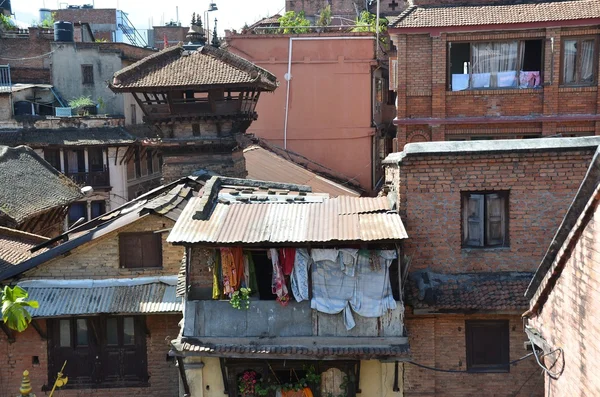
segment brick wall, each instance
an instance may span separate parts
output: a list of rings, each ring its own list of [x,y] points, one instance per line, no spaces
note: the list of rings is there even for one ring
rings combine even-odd
[[[165,243],[168,233],[162,233],[163,244],[162,248],[163,260],[163,267],[159,269],[123,269],[119,267],[119,243],[118,234],[122,232],[135,232],[164,230],[172,227],[175,223],[168,218],[155,215],[149,215],[136,222],[79,247],[73,250],[70,255],[52,260],[27,273],[26,277],[31,279],[50,278],[69,278],[73,279],[104,278],[121,278],[151,276],[174,275],[178,274],[184,248]]]
[[[149,382],[150,386],[145,388],[86,389],[63,390],[59,389],[55,394],[62,397],[95,396],[127,397],[132,396],[149,396],[154,397],[177,396],[179,383],[177,368],[173,362],[166,359],[169,349],[169,342],[177,337],[179,330],[178,323],[181,319],[181,315],[148,315],[145,320],[150,333],[146,340],[147,350]],[[42,386],[49,384],[48,369],[47,342],[41,338],[31,325],[25,332],[16,335],[14,344],[9,343],[5,334],[0,331],[0,393],[0,397],[11,397],[18,395],[22,374],[25,369],[29,371],[34,394],[39,396],[43,395]],[[37,320],[44,332],[46,328],[46,320]],[[39,364],[33,366],[32,362],[35,355],[39,360]]]
[[[528,354],[523,344],[526,340],[520,315],[452,315],[421,317],[415,317],[408,315],[406,319],[412,360],[420,364],[448,370],[466,370],[465,320],[509,320],[509,331],[510,361],[516,360]],[[510,367],[510,373],[452,373],[434,372],[405,363],[404,382],[404,396],[408,397],[417,396],[422,397],[445,396],[449,397],[480,396],[542,396],[544,384],[539,368],[532,357]]]
[[[103,39],[110,42],[113,41],[113,34],[117,29],[117,9],[66,9],[54,10],[51,12],[55,13],[55,21],[84,22],[89,23],[95,39]]]
[[[242,150],[237,150],[229,153],[217,152],[187,153],[163,153],[163,175],[164,183],[168,183],[185,176],[188,176],[199,170],[205,170],[212,171],[222,176],[245,178],[247,174],[245,163]]]
[[[153,47],[160,49],[164,49],[164,40],[166,35],[169,46],[177,45],[177,43],[182,42],[186,43],[186,37],[189,27],[184,27],[178,26],[174,27],[170,26],[153,26],[154,32],[154,40]]]
[[[11,79],[13,83],[40,83],[51,84],[50,70],[51,56],[39,57],[41,55],[50,53],[53,39],[52,31],[45,33],[36,28],[29,28],[29,35],[21,35],[3,36],[0,40],[0,64],[9,64],[11,67]]]
[[[495,31],[475,33],[401,34],[392,31],[391,35],[398,55],[397,118],[405,121],[412,118],[433,118],[435,122],[419,124],[415,120],[398,126],[397,137],[400,151],[406,143],[423,141],[423,137],[433,141],[451,139],[448,130],[453,129],[453,136],[460,135],[464,138],[487,135],[496,139],[521,137],[510,130],[517,128],[527,128],[534,135],[589,135],[600,134],[600,122],[591,119],[586,122],[563,121],[549,122],[542,120],[541,116],[596,115],[600,112],[599,83],[589,87],[566,88],[561,86],[561,41],[568,37],[583,35],[598,35],[600,30],[590,27],[554,28],[513,31]],[[535,89],[500,89],[449,91],[447,66],[449,44],[457,42],[491,41],[492,40],[542,40],[543,54],[542,65],[543,87]],[[419,4],[454,4],[452,0],[415,0]],[[528,116],[518,127],[513,120],[501,119],[507,116]],[[468,118],[477,116],[495,118],[484,122],[469,122]],[[469,0],[465,2],[482,4],[496,2],[495,0]],[[464,121],[461,132],[456,130],[458,122],[462,117]],[[410,134],[416,129],[424,134]]]
[[[191,248],[191,253],[189,271],[189,280],[190,284],[193,288],[212,289],[213,281],[213,269],[209,267],[212,262],[209,258],[214,254],[214,250],[194,247],[195,248]]]
[[[546,396],[600,396],[600,379],[597,375],[596,367],[600,356],[600,344],[597,339],[600,334],[600,304],[600,249],[600,214],[597,201],[591,208],[591,216],[586,220],[580,220],[582,227],[581,235],[577,239],[571,254],[560,252],[557,260],[566,261],[562,272],[538,316],[529,321],[530,325],[540,330],[543,338],[554,348],[561,347],[564,351],[565,366],[562,374],[557,381],[546,376]],[[551,366],[557,356],[549,356],[546,365]],[[558,373],[562,367],[562,361],[554,368]]]
[[[400,192],[399,206],[409,237],[404,243],[405,254],[412,257],[411,270],[430,268],[434,271],[453,273],[481,271],[535,271],[566,211],[577,191],[593,155],[593,150],[571,150],[573,151],[547,152],[437,156],[416,155],[405,157],[401,163],[399,172],[387,169],[387,178]],[[461,191],[509,190],[509,206],[508,225],[509,247],[490,249],[461,249]],[[399,174],[399,180],[390,179]]]

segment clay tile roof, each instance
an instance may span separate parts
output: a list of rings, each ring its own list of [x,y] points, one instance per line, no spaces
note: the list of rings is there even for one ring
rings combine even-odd
[[[26,145],[35,148],[51,145],[70,146],[114,145],[112,146],[125,145],[129,145],[135,142],[136,138],[120,127],[115,128],[72,128],[50,129],[23,129],[12,131],[0,132],[0,145],[14,146],[21,145]]]
[[[34,247],[48,240],[47,238],[17,230],[3,227],[0,227],[0,272],[31,258],[47,249],[40,250],[33,254],[29,251]]]
[[[416,28],[487,25],[543,22],[552,22],[587,19],[600,18],[600,5],[597,0],[550,1],[538,2],[531,1],[515,4],[490,5],[480,6],[471,5],[445,6],[412,6],[407,9],[391,22],[390,26],[394,28]]]
[[[0,217],[7,217],[15,223],[19,224],[31,217],[56,207],[65,206],[82,197],[81,189],[72,180],[60,173],[31,149],[25,146],[19,146],[15,148],[0,146]]]
[[[113,91],[142,91],[154,88],[161,88],[200,89],[215,86],[246,87],[254,87],[269,91],[273,91],[278,85],[276,77],[269,72],[240,57],[225,50],[209,46],[205,46],[197,50],[186,50],[179,44],[178,46],[169,47],[155,54],[149,56],[115,73],[113,82],[110,86]]]
[[[407,290],[407,303],[415,310],[430,312],[459,312],[480,310],[481,311],[521,311],[528,308],[528,302],[524,295],[533,273],[521,272],[495,272],[451,274],[441,274],[428,271],[420,271],[409,274],[410,281]]]
[[[279,19],[281,18],[281,14],[275,14],[275,15],[268,17],[266,17],[256,22],[248,27],[247,30],[251,30],[257,28],[265,27],[278,26],[280,25]]]

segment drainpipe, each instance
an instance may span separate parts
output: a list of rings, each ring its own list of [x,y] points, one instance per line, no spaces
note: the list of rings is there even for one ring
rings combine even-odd
[[[284,77],[287,82],[286,95],[285,115],[284,122],[284,149],[287,149],[287,134],[288,122],[289,110],[290,88],[292,76],[291,72],[292,68],[293,41],[308,41],[331,40],[362,40],[366,39],[371,40],[375,37],[355,36],[339,36],[337,37],[290,37],[289,44],[288,67],[287,72]]]

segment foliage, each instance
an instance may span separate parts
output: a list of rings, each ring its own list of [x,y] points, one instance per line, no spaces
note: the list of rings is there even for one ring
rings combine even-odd
[[[352,30],[352,32],[376,32],[375,28],[377,21],[377,16],[367,11],[363,11],[357,19],[356,22],[356,26]],[[380,18],[379,23],[379,32],[383,32],[387,31],[388,20],[384,18]]]
[[[95,104],[89,96],[80,96],[82,97],[75,98],[70,101],[69,100],[69,105],[71,108],[78,109],[89,106],[95,106]]]
[[[103,99],[102,97],[98,97],[97,99],[97,103],[99,107],[99,109],[104,109],[106,105],[106,104]]]
[[[105,43],[109,41],[105,38],[96,38],[95,41],[97,43]]]
[[[295,34],[308,33],[310,24],[311,24],[309,20],[305,18],[305,14],[303,11],[298,13],[292,11],[288,11],[281,17],[277,20],[284,29],[280,29],[280,33],[287,34]]]
[[[305,377],[299,379],[295,382],[291,383],[272,383],[259,378],[255,371],[246,371],[240,378],[238,384],[240,393],[244,396],[267,396],[271,392],[276,392],[277,390],[288,391],[299,391],[309,387],[311,385],[318,385],[321,381],[321,375],[317,374],[314,366],[309,366],[304,368],[306,372]]]
[[[0,28],[3,30],[11,30],[15,29],[15,26],[11,18],[0,13]]]
[[[18,286],[11,288],[6,286],[0,294],[0,298],[2,310],[2,321],[11,329],[21,332],[26,329],[32,318],[27,308],[38,308],[39,306],[37,301],[28,301],[28,292]]]
[[[52,13],[43,20],[38,26],[44,28],[52,29],[54,26],[55,19],[56,15],[55,11],[54,13]]]
[[[248,310],[250,304],[249,300],[249,296],[251,292],[251,288],[240,288],[240,290],[234,292],[231,297],[230,302],[231,306],[239,310]]]
[[[317,24],[319,26],[324,26],[322,27],[329,26],[331,23],[332,17],[331,6],[329,3],[325,8],[321,10]]]

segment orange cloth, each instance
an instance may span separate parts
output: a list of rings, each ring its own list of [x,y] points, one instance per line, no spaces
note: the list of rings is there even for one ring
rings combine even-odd
[[[282,391],[282,397],[306,397],[307,395],[305,391],[307,388],[304,389],[299,391]],[[312,393],[310,393],[310,396],[312,397]]]
[[[223,293],[229,296],[235,291],[239,290],[243,276],[244,269],[243,256],[243,251],[241,247],[235,247],[233,248],[221,248],[221,262],[223,281]]]

